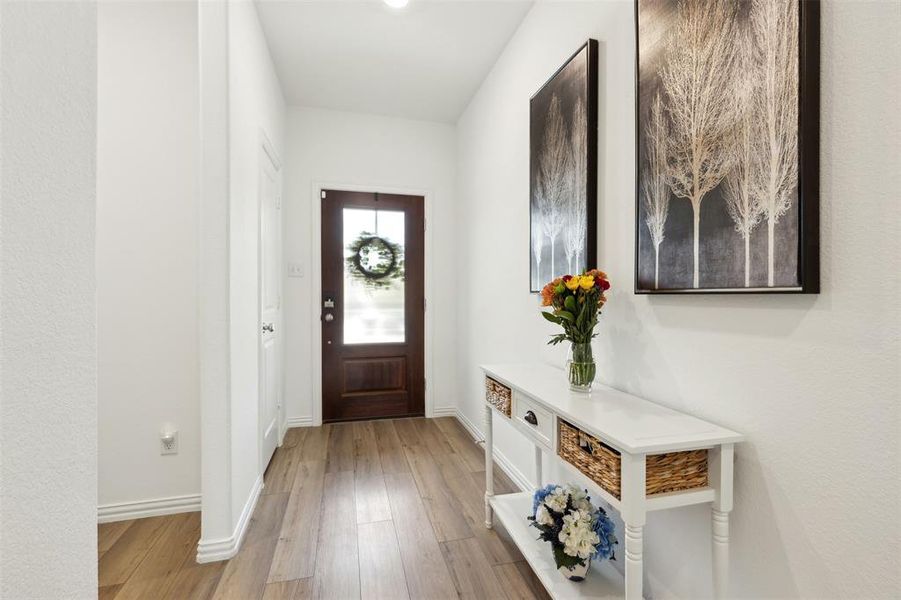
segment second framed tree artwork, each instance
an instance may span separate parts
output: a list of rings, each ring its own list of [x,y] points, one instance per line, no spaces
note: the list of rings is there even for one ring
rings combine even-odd
[[[551,77],[530,99],[530,292],[539,292],[547,281],[568,273],[579,273],[595,265],[596,241],[597,169],[598,42],[589,39]]]
[[[811,0],[636,0],[637,49],[636,132],[637,147],[636,250],[636,293],[716,292],[819,292],[818,204],[819,4]]]

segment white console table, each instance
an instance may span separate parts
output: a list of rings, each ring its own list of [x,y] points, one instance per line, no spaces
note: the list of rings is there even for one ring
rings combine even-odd
[[[486,527],[491,528],[495,517],[502,523],[552,597],[557,598],[642,598],[643,569],[642,562],[643,529],[648,511],[706,503],[712,505],[712,530],[714,586],[717,597],[724,597],[728,582],[729,513],[732,508],[734,444],[743,440],[740,434],[714,424],[597,383],[590,394],[571,392],[563,370],[540,364],[483,365],[487,385],[485,409],[486,465]],[[625,578],[607,561],[593,565],[588,578],[582,583],[570,582],[557,572],[549,545],[536,539],[537,534],[526,519],[532,508],[532,493],[493,495],[493,416],[500,416],[533,442],[537,485],[542,486],[542,456],[545,452],[574,471],[581,470],[559,456],[561,421],[595,438],[617,453],[621,462],[619,494],[611,493],[598,484],[592,487],[593,496],[602,498],[620,513],[624,522]],[[707,450],[707,482],[685,490],[646,494],[646,466],[652,464],[656,455],[702,450]]]

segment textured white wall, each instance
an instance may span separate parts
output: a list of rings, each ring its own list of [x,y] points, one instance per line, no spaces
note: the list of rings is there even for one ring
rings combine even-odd
[[[311,197],[313,183],[401,188],[431,192],[433,206],[429,226],[432,230],[430,274],[433,282],[433,297],[429,298],[433,341],[433,380],[429,383],[436,408],[453,407],[455,398],[454,335],[455,296],[454,185],[454,131],[451,125],[293,106],[288,114],[285,174],[284,261],[301,263],[305,271],[304,278],[288,278],[285,283],[286,365],[286,403],[289,419],[309,419],[313,416],[311,358],[311,313],[313,304],[320,300],[312,298],[312,254],[311,203],[320,199]]]
[[[198,344],[198,170],[199,166],[198,41],[197,5],[193,2],[106,2],[98,4],[98,195],[97,212],[99,443],[99,504],[103,505],[200,494],[200,423]],[[179,454],[160,456],[159,434],[165,422],[179,430]]]
[[[200,210],[199,331],[200,361],[202,522],[198,558],[208,559],[204,554],[220,554],[224,545],[228,555],[232,553],[235,521],[232,517],[230,453],[230,429],[228,292],[229,278],[228,234],[229,225],[228,146],[228,5],[224,3],[198,2],[200,82]]]
[[[0,598],[87,598],[96,596],[97,414],[94,245],[95,241],[96,69],[97,65],[96,8],[92,3],[51,2],[47,3],[2,2],[0,9],[0,206],[0,454]]]
[[[285,115],[284,101],[253,2],[237,1],[229,4],[229,138],[230,168],[230,291],[231,403],[231,459],[233,518],[241,511],[260,472],[258,408],[259,292],[258,284],[259,268],[258,240],[259,234],[258,178],[261,153],[261,131],[269,138],[278,154],[282,155]]]
[[[901,183],[901,122],[897,109],[901,96],[901,13],[896,2],[824,2],[822,9],[821,249],[823,293],[817,296],[678,296],[649,298],[632,294],[634,231],[634,4],[622,2],[539,3],[532,9],[457,125],[458,323],[460,405],[467,418],[481,426],[479,362],[542,360],[562,364],[563,355],[544,346],[553,328],[538,317],[538,298],[526,294],[528,233],[528,98],[588,36],[600,41],[599,264],[610,274],[613,287],[596,344],[600,381],[745,432],[750,440],[737,449],[731,597],[886,598],[899,596],[899,409],[899,187]],[[651,514],[646,529],[647,593],[654,597],[700,598],[711,595],[709,510],[699,507]],[[498,447],[531,478],[527,449],[506,426],[498,426]]]

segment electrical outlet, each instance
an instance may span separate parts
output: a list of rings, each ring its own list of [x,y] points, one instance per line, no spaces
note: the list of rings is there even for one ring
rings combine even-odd
[[[167,432],[161,433],[160,440],[161,445],[160,450],[161,455],[169,455],[178,453],[178,431],[173,431],[171,432]]]

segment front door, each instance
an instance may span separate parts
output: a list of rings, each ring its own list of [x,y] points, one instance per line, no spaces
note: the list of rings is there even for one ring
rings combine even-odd
[[[323,421],[331,421],[424,415],[424,197],[418,196],[323,190],[321,194],[322,216],[322,292],[321,296]]]
[[[281,325],[281,216],[280,186],[277,167],[264,148],[261,153],[259,179],[260,241],[260,315],[259,406],[261,449],[261,468],[265,470],[278,443],[281,406],[281,365],[279,341]]]

